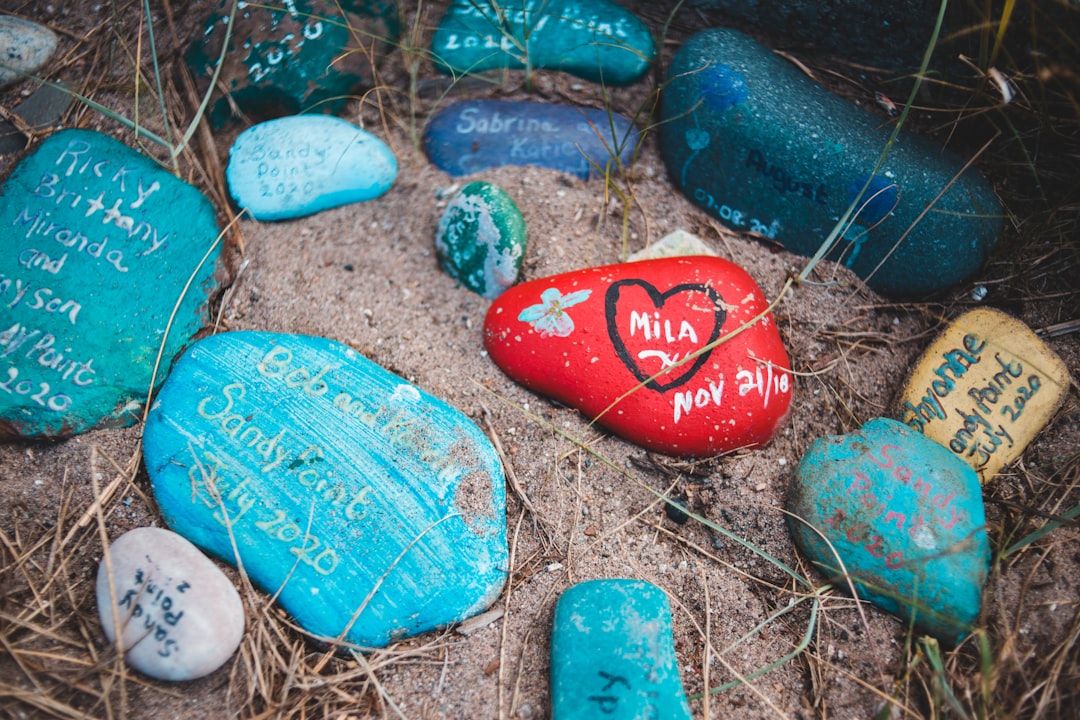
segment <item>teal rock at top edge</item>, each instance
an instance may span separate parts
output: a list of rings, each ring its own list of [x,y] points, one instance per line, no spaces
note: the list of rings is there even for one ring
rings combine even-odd
[[[64,130],[49,137],[16,167],[0,190],[0,240],[5,248],[0,261],[0,437],[62,437],[98,428],[130,425],[139,419],[152,379],[159,385],[176,355],[205,322],[207,297],[215,285],[218,228],[213,207],[198,190],[163,170],[157,163],[106,135],[86,130]]]
[[[492,300],[517,281],[525,255],[527,234],[524,218],[510,195],[500,187],[484,181],[477,181],[464,186],[449,202],[437,227],[435,242],[438,259],[443,270],[474,292]]]
[[[819,439],[813,443],[796,470],[786,508],[804,522],[789,516],[788,525],[799,548],[841,588],[847,585],[840,573],[837,555],[854,581],[859,595],[907,621],[913,618],[916,629],[954,645],[970,632],[980,611],[982,589],[988,575],[990,555],[980,483],[974,470],[941,445],[898,422],[880,418],[866,423],[861,430],[847,435]],[[833,548],[810,526],[821,532]]]
[[[323,338],[256,332],[233,332],[205,338],[184,353],[156,399],[147,422],[142,446],[157,502],[169,526],[209,553],[235,564],[234,543],[246,574],[313,635],[371,648],[462,620],[487,608],[499,595],[508,573],[504,480],[498,456],[485,435],[466,416],[340,344]]]
[[[584,581],[567,589],[556,604],[551,644],[552,720],[587,720],[603,717],[615,720],[690,720],[691,715],[680,679],[672,634],[670,603],[661,588],[646,582],[626,579]]]
[[[1002,233],[1003,211],[989,183],[973,169],[960,173],[965,161],[927,140],[902,131],[877,175],[871,175],[892,130],[889,120],[860,109],[816,84],[785,60],[743,34],[725,28],[698,32],[679,49],[671,65],[662,101],[661,142],[663,156],[673,182],[698,205],[733,229],[755,232],[776,240],[794,253],[812,257],[854,200],[861,209],[828,257],[852,269],[880,294],[896,297],[922,296],[963,281],[981,267]]]
[[[253,126],[238,136],[231,149],[226,174],[230,192],[238,205],[259,220],[280,220],[304,216],[334,207],[375,198],[389,190],[398,173],[397,160],[388,146],[376,136],[339,118],[310,115],[299,115],[272,120]]]
[[[437,69],[447,74],[465,74],[497,69],[521,69],[526,68],[560,70],[591,81],[620,86],[637,82],[647,73],[656,55],[655,43],[647,27],[631,12],[606,0],[571,1],[567,0],[524,0],[511,6],[491,0],[453,0],[438,26],[432,41],[432,55]]]
[[[219,128],[235,118],[234,107],[254,122],[305,112],[338,113],[347,101],[373,85],[371,77],[398,40],[401,28],[396,3],[387,0],[289,0],[271,4],[239,3],[227,49],[218,78],[217,90],[207,112],[212,125]],[[227,32],[231,0],[221,0],[217,9],[204,20],[202,33],[189,47],[185,60],[202,93],[206,91],[219,60]]]

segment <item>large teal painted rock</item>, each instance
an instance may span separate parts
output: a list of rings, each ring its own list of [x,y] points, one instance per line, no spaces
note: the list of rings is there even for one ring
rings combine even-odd
[[[338,343],[322,338],[238,331],[206,338],[185,352],[157,397],[147,420],[143,442],[145,460],[159,507],[170,527],[207,552],[242,567],[255,584],[274,597],[310,634],[372,647],[459,621],[486,609],[499,594],[508,573],[504,481],[497,454],[484,434],[463,414]]]
[[[898,422],[880,418],[867,422],[859,432],[816,440],[801,461],[792,482],[786,508],[799,519],[788,517],[788,524],[798,546],[838,587],[846,589],[845,571],[850,575],[860,596],[914,624],[917,629],[953,645],[969,633],[980,611],[982,589],[988,574],[990,555],[980,483],[975,471],[945,447]]]
[[[230,192],[238,205],[258,220],[278,220],[300,217],[338,206],[372,199],[386,193],[397,176],[397,160],[388,146],[376,136],[339,118],[307,115],[298,115],[272,120],[253,126],[238,136],[231,149],[226,174]]]
[[[965,160],[922,138],[903,131],[878,172],[873,172],[892,128],[885,119],[858,108],[817,85],[788,62],[746,36],[726,28],[699,32],[681,47],[672,62],[662,100],[661,150],[671,178],[694,202],[732,229],[755,232],[778,241],[792,252],[812,257],[853,200],[859,210],[828,257],[851,268],[874,289],[888,296],[921,296],[960,282],[980,268],[1002,233],[1002,208],[987,181],[973,169],[961,173]]]
[[[172,359],[204,324],[207,294],[214,288],[218,230],[213,207],[197,189],[181,181],[151,160],[107,136],[90,130],[66,130],[50,136],[10,174],[0,194],[0,241],[4,250],[0,255],[0,437],[62,437],[95,428],[129,425],[138,419],[153,378],[163,381]]]
[[[524,101],[470,100],[454,103],[433,116],[424,135],[424,148],[431,162],[451,175],[460,176],[507,165],[535,165],[573,174],[583,179],[617,171],[619,167],[629,167],[641,136],[630,120],[618,114],[590,108]]]
[[[440,264],[444,271],[471,290],[492,300],[516,282],[524,259],[527,239],[525,220],[510,195],[500,187],[484,181],[478,181],[466,185],[449,201],[436,230],[435,246]]]
[[[253,122],[304,112],[337,113],[347,100],[373,85],[373,72],[398,38],[399,24],[396,4],[390,0],[288,0],[284,3],[240,3],[216,87],[225,89],[227,96],[218,91],[207,112],[213,125],[220,127],[235,117],[234,107]],[[205,19],[204,30],[187,51],[186,62],[203,93],[208,88],[226,39],[231,0],[221,0],[218,10]]]
[[[564,591],[556,606],[551,645],[552,720],[590,720],[601,717],[616,720],[690,720],[691,715],[680,679],[672,634],[670,603],[661,589],[647,582],[627,579],[585,581]]]
[[[448,74],[467,74],[496,69],[548,69],[564,71],[586,79],[611,85],[627,85],[638,81],[647,73],[656,55],[655,43],[647,27],[631,12],[607,0],[587,0],[580,2],[565,0],[522,0],[509,4],[492,0],[452,0],[432,39],[432,56],[438,70]]]

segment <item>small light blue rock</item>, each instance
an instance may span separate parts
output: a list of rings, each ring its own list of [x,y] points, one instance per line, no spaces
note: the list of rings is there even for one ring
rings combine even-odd
[[[880,418],[869,421],[855,433],[815,440],[795,472],[787,502],[789,512],[806,522],[790,517],[787,522],[798,546],[839,588],[847,588],[840,562],[854,581],[859,595],[907,621],[913,620],[917,630],[954,645],[970,632],[980,611],[982,589],[989,570],[990,555],[980,483],[974,470],[948,449],[897,421]]]
[[[901,132],[881,167],[874,171],[893,128],[889,120],[862,109],[827,91],[771,50],[735,30],[717,28],[699,32],[684,43],[672,61],[662,99],[660,130],[662,153],[671,179],[695,203],[734,230],[754,232],[777,241],[790,251],[810,258],[816,253],[853,202],[857,210],[827,257],[851,269],[875,290],[890,297],[920,297],[959,283],[981,268],[1001,236],[1004,213],[990,184],[973,168],[964,169],[967,160],[909,132]]]
[[[655,44],[648,28],[633,13],[607,0],[526,0],[509,5],[497,0],[453,0],[440,22],[432,40],[432,56],[437,68],[447,74],[467,74],[496,69],[520,69],[527,68],[561,70],[592,81],[621,86],[637,82],[647,73],[656,55]]]
[[[21,78],[34,73],[46,63],[55,51],[58,39],[53,31],[44,26],[9,15],[0,15],[0,88],[12,83]]]
[[[506,165],[536,165],[572,174],[584,179],[603,174],[609,166],[613,172],[621,165],[628,168],[641,136],[629,120],[620,115],[594,109],[527,101],[468,100],[456,103],[443,109],[431,119],[424,137],[425,151],[433,164],[453,176],[467,175]]]
[[[209,337],[192,346],[177,363],[149,413],[143,440],[144,456],[159,507],[170,527],[204,550],[234,564],[241,562],[247,575],[312,634],[331,641],[338,638],[363,647],[381,647],[397,639],[454,623],[486,609],[498,597],[508,572],[503,473],[496,452],[484,434],[466,416],[340,344],[324,338],[257,332],[234,332]]]
[[[339,118],[313,115],[299,115],[272,120],[255,125],[238,136],[231,149],[226,175],[231,194],[238,205],[257,220],[270,221],[301,217],[342,205],[373,199],[385,193],[396,179],[398,168],[396,159],[389,147],[374,135]]]
[[[602,717],[618,720],[690,720],[691,714],[680,679],[672,634],[670,604],[664,592],[652,583],[628,579],[586,581],[566,589],[556,605],[551,644],[552,720],[590,720]]]
[[[0,258],[0,436],[60,438],[99,427],[126,426],[138,420],[153,378],[155,386],[163,381],[172,359],[205,323],[207,295],[216,285],[214,275],[220,246],[214,208],[199,191],[161,168],[157,163],[103,134],[86,130],[64,130],[49,137],[14,169],[0,192],[0,225],[5,249]]]
[[[442,269],[472,291],[492,300],[516,282],[524,259],[527,239],[525,220],[513,199],[505,190],[489,182],[479,181],[466,185],[448,203],[437,228],[435,243],[438,258]]]

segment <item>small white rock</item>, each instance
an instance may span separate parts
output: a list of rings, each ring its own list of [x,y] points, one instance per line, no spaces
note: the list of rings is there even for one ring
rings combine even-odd
[[[115,619],[123,626],[122,643],[128,665],[149,676],[168,681],[190,680],[209,674],[225,663],[238,647],[244,631],[244,612],[240,597],[232,583],[198,548],[181,536],[161,528],[143,527],[130,531],[114,541],[108,551],[112,568],[111,578],[104,560],[99,567],[96,589],[98,610],[104,633],[111,643],[116,642]]]
[[[0,89],[25,75],[34,73],[46,63],[56,49],[57,37],[49,28],[9,15],[0,15]]]

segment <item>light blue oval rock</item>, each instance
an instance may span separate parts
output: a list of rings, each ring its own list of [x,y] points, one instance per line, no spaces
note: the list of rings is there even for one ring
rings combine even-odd
[[[520,211],[508,193],[500,187],[484,181],[478,181],[466,185],[449,201],[437,227],[435,243],[438,258],[444,271],[471,290],[492,300],[517,281],[524,258],[527,239],[526,225]]]
[[[440,22],[432,40],[432,56],[437,68],[445,74],[465,74],[497,69],[518,69],[529,68],[561,70],[586,79],[611,85],[628,85],[638,81],[646,74],[656,55],[655,43],[647,27],[633,13],[607,0],[527,0],[511,5],[493,0],[453,0]]]
[[[300,217],[342,205],[372,199],[385,193],[391,186],[398,173],[397,161],[389,147],[377,137],[339,118],[313,115],[299,115],[272,120],[253,126],[238,136],[231,149],[226,175],[231,194],[239,206],[249,212],[254,219],[270,221]]]
[[[1003,211],[990,184],[974,169],[963,170],[967,160],[909,132],[901,132],[882,166],[873,174],[893,128],[889,122],[827,91],[775,53],[740,32],[719,28],[700,32],[685,42],[673,59],[662,99],[660,131],[663,157],[672,181],[694,202],[732,229],[755,232],[778,241],[793,253],[813,257],[853,201],[857,209],[828,258],[849,267],[879,293],[894,297],[922,296],[963,281],[982,266],[1003,231]]]
[[[655,585],[642,581],[626,579],[591,580],[572,586],[563,593],[556,606],[551,643],[552,720],[589,720],[602,717],[618,720],[690,720],[691,715],[680,679],[672,634],[670,604],[664,592]]]
[[[165,171],[158,164],[106,135],[86,130],[66,130],[48,137],[7,179],[0,194],[0,227],[4,227],[5,252],[0,257],[0,436],[61,437],[95,428],[129,425],[138,419],[153,378],[162,383],[172,359],[205,322],[207,294],[214,288],[218,230],[213,207],[198,190]]]
[[[620,166],[628,167],[641,136],[630,121],[623,116],[595,109],[527,101],[470,100],[458,102],[445,108],[432,117],[424,136],[425,151],[433,164],[452,175],[467,175],[506,165],[537,165],[573,174],[583,179],[603,174],[609,166],[613,172]]]
[[[239,560],[248,576],[282,605],[309,633],[331,641],[339,637],[368,648],[460,621],[487,608],[501,592],[508,571],[504,479],[497,455],[487,438],[466,416],[338,343],[320,338],[257,332],[233,332],[209,337],[192,346],[179,360],[148,415],[143,441],[145,460],[159,507],[170,527],[206,551],[235,564]]]
[[[788,524],[798,546],[839,588],[848,588],[840,563],[854,581],[859,596],[906,620],[913,620],[916,628],[952,645],[969,633],[980,611],[982,589],[988,575],[990,555],[980,483],[974,470],[943,446],[896,421],[880,418],[869,421],[855,433],[815,440],[795,472],[787,502],[788,510],[806,522],[789,517]]]
[[[37,71],[46,63],[55,51],[58,39],[53,31],[41,25],[9,15],[0,15],[0,88]]]

